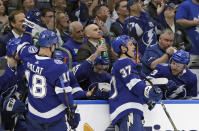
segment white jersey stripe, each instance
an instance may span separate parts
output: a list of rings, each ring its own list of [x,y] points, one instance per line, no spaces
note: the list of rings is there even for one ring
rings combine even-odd
[[[141,79],[133,78],[135,79],[131,79],[131,81],[125,85],[129,88],[130,91],[137,83],[138,83],[142,80]]]
[[[54,108],[46,112],[42,113],[37,110],[33,107],[32,106],[29,102],[28,104],[28,107],[30,112],[35,115],[42,118],[48,119],[53,117],[57,115],[63,111],[65,110],[66,106],[63,104],[61,104]]]
[[[122,105],[117,108],[116,109],[113,113],[110,114],[111,121],[115,119],[120,113],[128,109],[132,109],[130,108],[135,109],[137,109],[141,111],[143,111],[143,105],[139,103],[133,102],[130,102],[126,103]]]
[[[55,92],[56,94],[63,93],[65,89],[65,92],[68,93],[72,92],[72,88],[70,86],[62,88],[57,86],[55,88]]]

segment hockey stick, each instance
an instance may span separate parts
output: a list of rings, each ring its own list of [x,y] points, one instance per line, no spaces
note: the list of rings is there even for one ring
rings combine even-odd
[[[72,114],[72,113],[71,109],[69,105],[69,101],[65,91],[64,89],[63,91],[66,103],[67,109],[68,109],[67,112],[67,119],[71,119],[72,118],[73,120],[74,116]],[[60,82],[62,87],[64,88],[64,83],[62,78],[60,78]],[[72,129],[75,131],[76,131],[76,129]]]
[[[164,85],[168,84],[168,79],[166,78],[153,78],[150,80],[153,84],[154,85]],[[146,81],[146,85],[152,85],[147,81]]]
[[[160,101],[159,101],[164,111],[172,126],[174,130],[174,131],[178,131],[171,117],[166,108],[166,107],[162,101],[161,99]],[[145,80],[151,85],[155,92],[156,93],[161,93],[159,92],[158,92],[154,86],[154,84],[147,78],[139,73],[135,72],[131,72],[135,74],[136,74]]]
[[[28,93],[27,90],[28,92],[28,87],[25,87],[24,94],[23,92],[22,96],[20,100],[25,103],[25,101],[27,97]],[[19,115],[17,113],[13,116],[15,116],[14,120],[14,124],[11,130],[12,131],[14,131],[18,121]],[[25,115],[24,114],[24,116],[25,116]]]

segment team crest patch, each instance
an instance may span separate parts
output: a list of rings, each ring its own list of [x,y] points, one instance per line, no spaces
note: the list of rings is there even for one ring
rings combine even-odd
[[[31,53],[37,53],[38,51],[38,50],[35,46],[31,46],[28,48],[28,52]]]
[[[56,59],[53,61],[57,64],[62,64],[64,63],[60,60]]]

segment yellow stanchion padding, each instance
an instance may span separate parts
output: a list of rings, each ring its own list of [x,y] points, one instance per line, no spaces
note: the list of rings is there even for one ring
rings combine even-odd
[[[87,123],[85,123],[84,126],[84,131],[94,131],[94,129]]]

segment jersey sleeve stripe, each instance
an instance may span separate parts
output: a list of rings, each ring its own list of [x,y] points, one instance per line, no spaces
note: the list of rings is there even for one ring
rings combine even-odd
[[[72,89],[72,94],[73,94],[79,91],[83,91],[82,88],[78,87],[76,87]]]
[[[26,45],[31,43],[27,42],[24,42],[24,43],[17,46],[17,54],[19,54],[19,50],[21,54],[21,51],[20,50]]]
[[[134,78],[136,79],[131,79],[129,83],[126,84],[126,85],[129,89],[130,90],[138,83],[142,80],[140,79]]]
[[[69,86],[63,88],[56,86],[55,89],[56,94],[63,93],[65,89],[65,92],[68,93],[72,92],[72,88]]]

